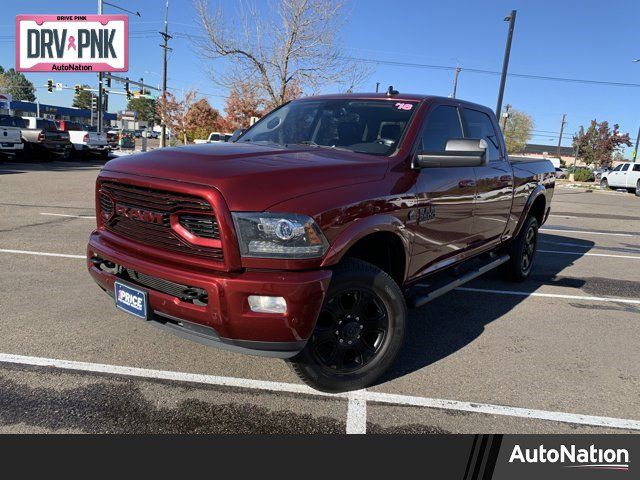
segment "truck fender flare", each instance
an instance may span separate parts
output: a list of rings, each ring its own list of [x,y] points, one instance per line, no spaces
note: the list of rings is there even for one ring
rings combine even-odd
[[[410,257],[410,246],[411,244],[408,233],[403,222],[394,216],[390,215],[373,215],[357,221],[352,224],[339,234],[332,243],[323,260],[321,266],[326,267],[337,264],[351,247],[363,238],[371,234],[381,232],[389,232],[395,234],[401,241],[405,249],[405,261],[408,262]]]
[[[532,207],[535,202],[541,195],[545,197],[545,208],[547,203],[546,198],[546,188],[544,185],[540,184],[531,192],[527,201],[524,208],[523,213],[519,218],[518,223],[514,232],[513,237],[514,238],[518,236],[524,224],[527,217],[528,217]]]

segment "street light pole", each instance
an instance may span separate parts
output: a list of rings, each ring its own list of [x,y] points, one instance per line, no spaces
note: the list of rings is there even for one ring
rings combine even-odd
[[[503,62],[502,71],[497,104],[496,111],[496,116],[500,116],[501,112],[504,92],[505,87],[512,41],[516,17],[516,10],[512,10],[510,15],[504,18],[504,21],[509,21],[509,29]]]
[[[638,149],[638,145],[640,142],[640,128],[639,128],[636,142],[633,155],[633,162],[636,162],[637,158]]]
[[[458,81],[458,78],[462,68],[458,67],[455,70],[454,78],[454,82],[452,96],[451,98],[456,98]]]

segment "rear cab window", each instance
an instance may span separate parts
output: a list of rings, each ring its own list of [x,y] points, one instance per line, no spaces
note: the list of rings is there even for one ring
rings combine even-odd
[[[465,131],[465,138],[482,139],[486,141],[488,146],[487,153],[489,161],[500,161],[502,158],[499,139],[490,116],[483,112],[467,108],[463,108],[463,115]]]

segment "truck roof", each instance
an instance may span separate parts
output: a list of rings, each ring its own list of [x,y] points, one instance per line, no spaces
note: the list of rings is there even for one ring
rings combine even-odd
[[[403,101],[416,101],[420,102],[427,101],[440,101],[448,103],[454,102],[459,104],[471,106],[484,110],[490,110],[488,107],[468,101],[459,99],[455,99],[435,95],[407,93],[399,93],[392,95],[388,95],[386,93],[378,93],[372,92],[370,93],[364,92],[362,93],[353,93],[327,94],[300,98],[299,101],[305,101],[319,99],[343,99],[366,100],[374,100],[385,99]]]

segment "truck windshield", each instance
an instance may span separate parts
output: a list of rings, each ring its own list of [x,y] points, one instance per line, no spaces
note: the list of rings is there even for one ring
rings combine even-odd
[[[346,149],[357,152],[379,155],[389,155],[394,152],[417,106],[417,102],[407,102],[390,99],[371,100],[343,99],[301,100],[292,102],[270,113],[239,138],[238,142],[271,143],[285,146],[300,145]]]

